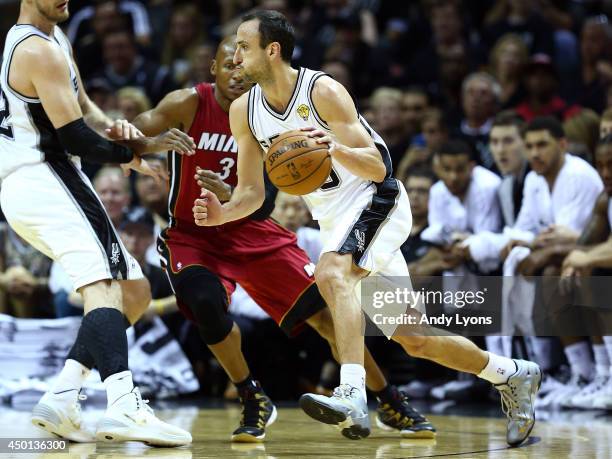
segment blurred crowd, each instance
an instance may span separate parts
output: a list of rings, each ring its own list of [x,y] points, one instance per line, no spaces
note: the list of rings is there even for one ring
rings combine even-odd
[[[112,118],[135,119],[173,89],[215,80],[209,69],[219,39],[235,31],[241,15],[254,8],[276,9],[290,17],[298,37],[292,65],[324,70],[347,87],[365,117],[386,142],[391,153],[395,176],[406,185],[413,212],[412,231],[402,250],[413,276],[502,275],[525,279],[536,274],[571,279],[612,268],[608,242],[612,212],[608,194],[612,192],[612,44],[611,3],[595,0],[420,0],[399,2],[388,0],[206,0],[194,1],[150,0],[70,0],[71,20],[62,26],[69,37],[89,96]],[[168,187],[148,177],[125,177],[117,167],[85,168],[126,245],[152,283],[154,300],[144,317],[161,316],[190,358],[205,394],[234,398],[235,392],[191,325],[179,314],[168,282],[160,267],[153,241],[166,224]],[[555,301],[536,301],[537,290],[527,280],[500,303],[515,316],[506,337],[477,337],[493,352],[535,359],[547,373],[539,406],[594,407],[604,387],[611,386],[612,341],[602,336],[538,338],[538,325],[522,326]],[[232,299],[231,313],[243,330],[245,352],[253,371],[273,398],[294,396],[308,390],[326,391],[334,386],[336,368],[328,348],[309,329],[290,341],[240,288]],[[82,302],[59,267],[29,247],[5,223],[0,229],[0,311],[20,317],[59,317],[82,314]],[[379,338],[369,338],[372,350],[395,384],[403,384],[409,396],[459,400],[473,398],[482,400],[483,389],[476,380],[407,358],[399,348],[377,352]],[[297,234],[299,243],[316,263],[322,242],[302,200],[280,193],[273,217]],[[535,336],[523,339],[511,338],[520,332]]]

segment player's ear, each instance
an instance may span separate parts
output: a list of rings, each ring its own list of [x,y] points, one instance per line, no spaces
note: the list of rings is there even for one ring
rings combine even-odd
[[[273,57],[276,55],[280,56],[280,44],[277,42],[273,42],[269,45],[269,49],[268,51],[269,57]]]
[[[210,69],[211,75],[216,76],[216,59],[213,59],[211,63],[211,65]]]

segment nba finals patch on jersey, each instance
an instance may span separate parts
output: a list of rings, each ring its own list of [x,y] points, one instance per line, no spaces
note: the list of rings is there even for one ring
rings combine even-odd
[[[310,108],[306,105],[305,104],[301,104],[296,110],[298,115],[305,121],[307,121],[309,117],[310,112]]]

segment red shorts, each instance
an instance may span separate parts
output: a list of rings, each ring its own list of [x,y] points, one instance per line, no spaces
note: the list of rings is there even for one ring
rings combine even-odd
[[[181,273],[195,269],[204,269],[216,275],[225,288],[229,306],[229,298],[235,289],[235,284],[239,283],[252,298],[287,334],[291,334],[307,319],[326,306],[314,282],[314,265],[303,250],[298,247],[295,234],[269,219],[260,221],[247,219],[221,226],[182,230],[180,226],[164,230],[157,241],[163,267],[168,274],[173,285],[177,284]],[[193,320],[192,312],[181,305],[180,292],[175,289],[179,306],[185,315]]]

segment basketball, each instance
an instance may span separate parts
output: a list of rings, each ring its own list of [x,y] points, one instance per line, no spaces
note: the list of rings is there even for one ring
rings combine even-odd
[[[269,149],[265,159],[266,171],[271,182],[281,191],[294,195],[304,195],[312,192],[321,187],[328,178],[331,171],[332,163],[326,144],[317,144],[315,138],[308,137],[306,131],[294,130],[281,134],[273,143]]]

